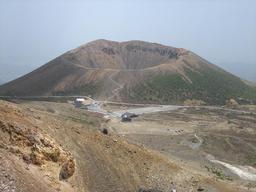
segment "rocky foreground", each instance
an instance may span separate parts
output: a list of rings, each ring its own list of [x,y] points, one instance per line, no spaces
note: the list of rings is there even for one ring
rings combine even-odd
[[[198,191],[224,191],[231,192],[238,191],[245,192],[247,189],[237,186],[233,183],[217,180],[208,174],[192,169],[183,163],[172,160],[164,156],[157,152],[147,149],[141,145],[130,144],[120,136],[108,133],[103,134],[99,130],[103,122],[103,118],[73,108],[72,106],[64,107],[57,104],[51,104],[55,110],[49,110],[43,107],[33,107],[22,104],[16,104],[0,100],[0,191],[13,192],[19,192],[24,191],[28,192],[77,191],[102,191],[106,192],[115,191],[125,191],[129,192],[140,191],[170,191],[175,190],[179,192]]]

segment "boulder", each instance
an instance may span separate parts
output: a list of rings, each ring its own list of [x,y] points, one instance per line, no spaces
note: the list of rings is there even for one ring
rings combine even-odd
[[[74,159],[70,159],[64,163],[61,168],[59,175],[59,179],[62,180],[66,180],[72,176],[74,174],[75,170],[75,163]]]

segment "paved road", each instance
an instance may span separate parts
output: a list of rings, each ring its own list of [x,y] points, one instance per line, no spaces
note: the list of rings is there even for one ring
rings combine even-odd
[[[141,108],[131,109],[129,109],[125,111],[117,111],[114,113],[120,117],[120,113],[129,112],[139,114],[151,113],[158,112],[173,110],[175,110],[181,108],[188,108],[189,106],[170,105],[166,105],[146,104],[138,104],[121,102],[107,101],[98,101],[94,100],[95,102],[100,104],[104,103],[115,104],[125,105],[136,106],[141,106]],[[83,95],[74,95],[72,96],[0,96],[0,99],[32,99],[41,99],[60,98],[69,98],[73,99],[78,98],[82,98],[93,99],[87,96]],[[251,114],[256,115],[256,113],[255,112],[240,110],[226,108],[215,106],[192,106],[195,107],[210,109],[217,109],[221,110],[226,111],[243,114]],[[121,89],[122,85],[118,84],[119,86],[115,91],[115,92]],[[112,78],[111,79],[114,81]]]
[[[71,96],[0,96],[0,98],[15,99],[38,99],[53,98],[86,98],[91,99],[90,97],[83,95],[75,95]]]
[[[176,109],[182,108],[185,106],[168,105],[159,105],[161,106],[144,107],[132,109],[122,110],[113,112],[112,114],[118,117],[121,117],[122,114],[126,112],[138,114],[138,115],[152,113],[167,111],[178,110]]]

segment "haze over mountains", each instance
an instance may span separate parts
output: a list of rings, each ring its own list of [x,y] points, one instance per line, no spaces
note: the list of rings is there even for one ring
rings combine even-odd
[[[157,103],[180,103],[187,99],[199,99],[211,104],[223,104],[227,98],[241,98],[255,100],[255,89],[247,85],[239,78],[210,63],[192,52],[185,49],[171,47],[158,44],[140,41],[117,42],[105,40],[97,40],[83,45],[56,58],[43,66],[24,76],[4,85],[0,86],[0,95],[25,96],[52,95],[90,95],[98,99],[103,99],[119,101]]]
[[[13,0],[14,1],[1,1],[0,12],[1,25],[0,50],[0,65],[1,67],[0,76],[6,82],[21,76],[49,61],[53,58],[77,46],[95,39],[102,38],[113,39],[119,41],[123,41],[137,39],[148,41],[152,41],[172,46],[181,47],[191,50],[206,59],[232,73],[246,80],[256,81],[256,59],[255,55],[256,45],[255,39],[256,29],[255,21],[256,5],[256,1],[250,0],[223,1],[219,0],[211,1],[206,1],[175,0],[150,1],[142,0],[135,5],[133,1],[126,0],[121,2],[116,0],[110,2],[102,1],[79,1],[75,3],[71,3],[67,1],[54,1],[46,0],[42,2],[40,7],[37,2]],[[72,24],[67,31],[67,20]],[[83,11],[89,8],[94,11]],[[56,10],[59,11],[56,17]],[[134,10],[131,15],[130,10]],[[205,27],[202,31],[202,25]]]
[[[256,82],[256,74],[255,76],[256,70],[256,63],[252,62],[247,62],[243,61],[245,62],[222,62],[218,63],[218,66],[221,66],[228,71],[233,73],[241,78],[251,82],[254,83]]]

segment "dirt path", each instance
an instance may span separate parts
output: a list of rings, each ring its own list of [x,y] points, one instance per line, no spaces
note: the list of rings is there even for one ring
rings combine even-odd
[[[231,135],[220,133],[211,133],[211,135],[221,137],[228,138],[226,137],[231,138],[233,138],[239,140],[243,139],[245,141],[256,141],[256,137],[255,139],[246,137],[244,137],[240,136],[242,137]],[[200,132],[206,134],[209,132],[203,131]],[[255,148],[256,147],[252,148],[255,149]]]
[[[152,67],[139,69],[122,69],[106,68],[101,68],[97,67],[91,68],[93,67],[87,67],[77,63],[73,63],[73,65],[77,66],[77,67],[89,70],[106,70],[110,71],[123,72],[132,72],[145,71],[149,71],[153,69],[160,68],[159,66]]]
[[[84,66],[80,64],[72,64],[75,65],[77,67],[82,68],[88,70],[102,70],[115,71],[119,71],[119,69],[105,68],[93,68]]]
[[[113,77],[119,73],[119,71],[117,71],[113,73],[109,76],[110,81],[118,87],[111,92],[114,94],[106,99],[107,101],[111,100],[116,97],[118,97],[121,90],[123,89],[124,85],[119,84],[118,82],[113,79]]]

